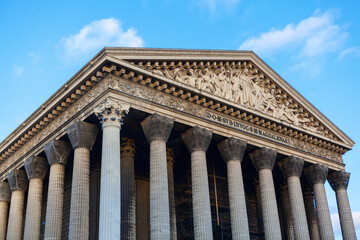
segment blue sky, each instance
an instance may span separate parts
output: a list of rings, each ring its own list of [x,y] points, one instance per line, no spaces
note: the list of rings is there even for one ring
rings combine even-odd
[[[360,144],[360,82],[358,78],[360,74],[360,3],[356,1],[249,1],[231,0],[137,1],[16,1],[2,0],[0,4],[0,83],[0,102],[3,116],[0,120],[0,140],[4,139],[53,93],[104,46],[132,46],[143,47],[240,50],[253,50],[269,65],[333,122],[356,142]],[[344,156],[347,171],[352,173],[348,190],[351,205],[354,215],[358,234],[360,237],[360,194],[357,186],[360,182],[360,149],[357,143],[353,149]],[[341,236],[340,229],[336,216],[337,212],[335,195],[326,182],[328,200],[337,237]]]

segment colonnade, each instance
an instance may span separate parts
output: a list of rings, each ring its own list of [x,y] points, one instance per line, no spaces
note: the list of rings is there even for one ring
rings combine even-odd
[[[97,136],[98,129],[95,125],[77,120],[66,132],[71,144],[60,140],[53,140],[44,146],[45,157],[31,156],[24,163],[26,171],[14,169],[8,174],[7,182],[0,182],[0,239],[36,239],[40,238],[41,204],[43,188],[43,180],[50,165],[44,239],[61,239],[62,229],[65,166],[73,148],[74,158],[69,225],[69,239],[88,239],[89,230],[90,152]],[[295,239],[330,239],[334,238],[324,186],[326,178],[336,193],[341,225],[344,239],[356,239],[355,231],[346,190],[350,174],[336,170],[328,174],[328,167],[318,164],[311,164],[304,168],[304,160],[291,155],[279,161],[276,150],[262,147],[248,154],[258,173],[259,178],[261,211],[266,239],[282,239],[272,171],[277,162],[287,183],[292,225]],[[99,232],[99,239],[136,239],[136,222],[134,173],[135,140],[126,138],[121,139],[120,132],[123,118],[129,110],[129,104],[108,99],[94,111],[102,123],[102,145]],[[154,113],[140,123],[144,134],[150,145],[150,239],[176,239],[176,218],[173,171],[174,156],[172,150],[166,147],[174,123],[174,119]],[[206,153],[212,138],[212,131],[195,126],[180,134],[191,156],[191,176],[194,235],[195,239],[213,239]],[[242,171],[242,162],[246,147],[246,141],[234,138],[228,138],[218,144],[218,149],[227,167],[227,173],[232,233],[233,239],[250,239]],[[311,186],[310,190],[303,193],[301,188],[300,177],[304,172]],[[24,196],[28,187],[24,232],[23,223]],[[313,194],[315,199],[314,207]]]

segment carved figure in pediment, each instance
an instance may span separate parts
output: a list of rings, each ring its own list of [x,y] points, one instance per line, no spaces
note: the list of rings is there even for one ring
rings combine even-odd
[[[243,72],[240,76],[240,88],[242,92],[241,91],[240,100],[240,104],[253,108],[255,101],[255,91],[254,84],[248,73],[249,71],[246,67]]]

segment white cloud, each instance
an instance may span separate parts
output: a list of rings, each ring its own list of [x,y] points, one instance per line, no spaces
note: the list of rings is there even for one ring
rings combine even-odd
[[[358,47],[352,47],[345,49],[343,51],[342,50],[336,60],[340,60],[346,57],[347,56],[352,55],[356,57],[359,57],[360,55],[360,48]]]
[[[61,42],[66,54],[71,57],[80,56],[100,49],[106,46],[123,47],[142,47],[144,43],[143,39],[137,34],[137,30],[133,28],[130,28],[126,30],[123,29],[120,21],[114,18],[109,18],[92,22],[81,29],[77,34],[67,37],[63,38]]]
[[[202,7],[206,7],[209,11],[212,14],[216,14],[224,10],[228,12],[230,12],[239,4],[240,0],[199,0],[198,3],[199,7],[204,8]]]
[[[301,57],[312,57],[331,52],[338,51],[344,44],[348,34],[342,28],[342,27],[333,23],[334,19],[334,11],[328,11],[322,14],[316,13],[310,17],[301,21],[297,24],[290,23],[280,30],[272,29],[270,31],[260,34],[260,36],[253,36],[247,39],[241,44],[240,49],[245,50],[252,50],[260,54],[268,55],[280,50],[297,49],[298,53],[297,55]]]
[[[24,69],[23,67],[16,65],[14,65],[13,70],[15,77],[21,77],[23,75]]]

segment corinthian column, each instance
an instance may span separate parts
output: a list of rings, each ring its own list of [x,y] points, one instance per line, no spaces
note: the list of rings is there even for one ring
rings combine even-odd
[[[330,215],[325,191],[324,184],[326,180],[328,172],[328,167],[320,164],[314,164],[305,168],[304,171],[306,176],[309,181],[313,186],[317,216],[318,223],[320,236],[320,239],[325,240],[334,239],[333,229],[332,227]]]
[[[70,215],[69,226],[69,239],[87,240],[89,235],[89,202],[90,194],[89,190],[90,158],[90,151],[96,139],[98,130],[96,125],[81,121],[77,121],[66,130],[68,136],[74,150],[74,156],[73,171],[71,195]]]
[[[121,102],[111,98],[108,98],[95,109],[95,113],[101,121],[103,132],[102,152],[100,198],[99,240],[116,239],[121,239],[121,205],[121,185],[120,162],[120,132],[123,116],[128,113],[130,106],[128,103]]]
[[[65,166],[68,161],[69,156],[71,151],[71,147],[69,143],[62,141],[58,140],[54,140],[44,146],[44,150],[46,154],[50,167],[49,181],[47,203],[46,216],[45,227],[44,240],[57,240],[61,239],[62,235],[63,202],[64,196],[64,188]]]
[[[135,141],[132,139],[122,138],[121,149],[120,147],[121,155],[121,212],[122,216],[121,221],[121,239],[128,240],[136,240],[136,211],[135,184],[134,164],[135,146]]]
[[[171,236],[170,239],[172,240],[176,240],[177,238],[176,217],[176,206],[175,202],[174,181],[173,173],[174,157],[174,153],[173,149],[169,148],[167,148],[167,170],[168,176],[169,196],[169,201],[170,221],[170,232]]]
[[[24,239],[29,240],[36,240],[40,239],[41,214],[42,202],[43,184],[43,180],[47,174],[48,164],[47,159],[39,156],[30,156],[24,163],[24,165],[29,181],[28,197],[27,204],[25,222]]]
[[[11,196],[10,195],[10,188],[8,183],[6,182],[0,182],[0,240],[5,240],[6,236],[6,232],[8,217],[8,210]]]
[[[334,171],[328,175],[328,180],[333,190],[335,191],[336,195],[339,215],[342,232],[343,239],[345,240],[356,239],[356,236],[354,224],[351,211],[347,193],[347,188],[350,176],[350,174],[343,171]]]
[[[300,179],[304,163],[304,160],[300,158],[294,156],[290,156],[282,160],[279,164],[282,172],[284,176],[287,180],[289,196],[291,214],[292,224],[293,222],[294,233],[295,239],[300,240],[310,239],[307,221],[306,216],[305,206],[304,204],[301,186]]]
[[[7,240],[21,240],[22,238],[23,217],[24,203],[24,195],[27,188],[28,183],[27,178],[25,171],[14,169],[8,175],[8,180],[12,194],[11,195],[11,199],[9,217],[7,232]]]
[[[265,238],[268,240],[277,239],[281,239],[282,235],[281,234],[280,223],[278,213],[273,179],[272,170],[274,166],[276,158],[277,152],[274,150],[266,148],[260,148],[249,154],[253,163],[259,174],[260,189],[262,212],[264,224]]]
[[[231,221],[232,239],[250,239],[246,205],[241,164],[245,152],[246,146],[246,142],[239,139],[229,138],[219,143],[218,146],[222,157],[227,165],[228,183],[229,195],[230,211]]]
[[[143,121],[141,123],[145,135],[150,144],[150,231],[151,239],[170,239],[170,226],[169,207],[167,164],[166,155],[166,143],[170,135],[175,120],[155,113],[148,117]]]
[[[208,176],[206,160],[206,153],[212,137],[212,131],[195,126],[181,135],[189,152],[191,153],[191,168],[193,208],[194,235],[196,239],[204,239],[209,240],[213,239],[212,232],[212,223],[210,201],[209,193]]]

